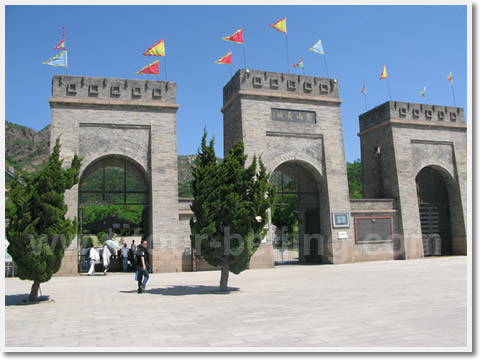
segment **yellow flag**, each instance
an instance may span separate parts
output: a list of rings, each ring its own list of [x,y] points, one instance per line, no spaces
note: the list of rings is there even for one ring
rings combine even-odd
[[[143,55],[150,56],[165,56],[165,44],[163,39],[162,39],[147,50]]]
[[[381,79],[385,79],[387,78],[387,74],[386,65],[383,65],[383,69],[380,77],[380,81]]]
[[[268,24],[271,26],[279,31],[280,31],[286,34],[287,33],[286,24],[286,18],[283,18],[273,24]]]

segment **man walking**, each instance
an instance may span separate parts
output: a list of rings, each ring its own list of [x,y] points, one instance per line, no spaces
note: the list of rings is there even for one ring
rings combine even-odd
[[[121,251],[122,259],[123,271],[126,271],[128,266],[128,258],[129,250],[126,243],[124,243],[124,247],[122,247]]]
[[[147,240],[142,240],[136,250],[137,275],[138,287],[138,294],[146,292],[145,288],[147,282],[149,278],[148,269],[150,266],[148,257],[147,246]]]

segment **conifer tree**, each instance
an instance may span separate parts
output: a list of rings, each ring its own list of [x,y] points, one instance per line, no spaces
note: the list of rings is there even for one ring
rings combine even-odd
[[[65,249],[69,246],[77,230],[77,221],[66,218],[67,206],[64,201],[64,192],[78,183],[81,159],[75,155],[69,169],[62,169],[63,160],[60,159],[60,138],[57,139],[48,161],[42,169],[33,175],[28,175],[24,172],[17,176],[11,185],[9,195],[16,208],[7,230],[7,237],[9,241],[8,251],[17,266],[19,278],[23,280],[32,280],[33,283],[29,297],[29,301],[35,301],[41,283],[48,281],[60,268]]]
[[[195,216],[190,220],[192,249],[196,249],[196,256],[203,258],[212,266],[221,267],[220,291],[226,292],[229,272],[238,274],[249,267],[251,257],[258,248],[265,233],[263,229],[268,219],[267,211],[273,203],[275,188],[269,184],[269,176],[263,163],[254,156],[252,163],[246,168],[247,155],[245,155],[243,142],[239,142],[229,152],[222,163],[218,163],[215,155],[213,138],[207,146],[207,134],[205,130],[198,155],[195,160],[193,171],[192,192],[194,198],[191,208]]]

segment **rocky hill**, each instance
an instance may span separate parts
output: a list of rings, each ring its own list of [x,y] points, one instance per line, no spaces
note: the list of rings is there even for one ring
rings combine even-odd
[[[49,146],[50,136],[50,124],[38,132],[32,129],[5,121],[5,165],[7,169],[9,168],[17,171],[23,169],[30,173],[35,171],[48,160],[50,145]]]

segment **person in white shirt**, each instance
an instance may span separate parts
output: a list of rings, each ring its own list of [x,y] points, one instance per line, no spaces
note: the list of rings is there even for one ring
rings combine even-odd
[[[126,271],[128,266],[128,260],[129,248],[128,248],[126,243],[123,244],[125,245],[121,248],[122,262],[123,267],[123,271]]]
[[[103,258],[104,272],[105,277],[107,274],[106,275],[109,266],[110,260],[110,259],[112,255],[107,245],[105,245],[103,249],[102,258]]]
[[[90,264],[90,268],[88,272],[88,275],[91,276],[95,274],[95,263],[100,260],[100,257],[98,253],[95,249],[93,244],[91,244],[89,254]]]

